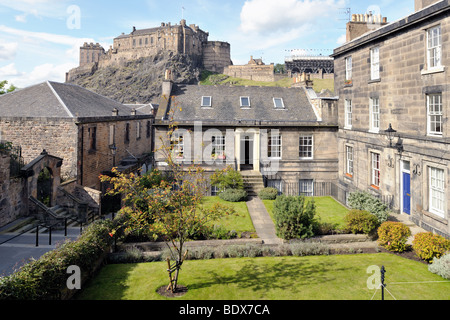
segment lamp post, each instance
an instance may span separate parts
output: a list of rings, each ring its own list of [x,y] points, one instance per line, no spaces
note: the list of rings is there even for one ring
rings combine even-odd
[[[109,146],[111,153],[113,156],[113,169],[115,166],[115,159],[117,151],[117,148],[114,142],[113,144]]]
[[[386,135],[387,134],[390,144],[391,149],[392,147],[392,141],[394,137],[394,136],[397,131],[393,129],[391,124],[389,124],[389,128],[386,130],[385,131]]]

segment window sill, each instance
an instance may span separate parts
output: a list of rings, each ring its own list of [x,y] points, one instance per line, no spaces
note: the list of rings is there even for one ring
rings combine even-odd
[[[353,175],[346,173],[345,176],[346,178],[353,179]]]
[[[347,130],[352,130],[352,127],[344,126],[344,129]]]
[[[369,129],[368,132],[370,133],[379,134],[380,132],[380,130],[378,129]]]
[[[431,74],[444,72],[445,71],[445,67],[443,66],[439,67],[437,67],[426,70],[424,68],[421,72],[421,75],[426,75]]]
[[[427,133],[428,138],[429,137],[436,138],[443,138],[443,134],[441,133],[442,134],[432,133]]]
[[[377,79],[370,79],[368,82],[368,84],[374,83],[378,83],[381,82],[381,78]]]
[[[379,186],[371,185],[370,186],[370,187],[378,191],[380,190],[380,187]]]
[[[424,211],[422,211],[424,215],[439,222],[447,225],[449,223],[445,220],[444,216],[446,215],[443,213],[439,213],[431,211],[432,210],[428,211],[422,210]]]

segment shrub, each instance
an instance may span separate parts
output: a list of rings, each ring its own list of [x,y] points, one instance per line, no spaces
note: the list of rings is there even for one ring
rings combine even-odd
[[[410,229],[404,224],[400,222],[395,222],[387,221],[382,224],[378,229],[378,234],[379,238],[378,241],[381,246],[390,251],[402,252],[406,250],[407,246],[406,242],[411,235]]]
[[[413,248],[418,257],[424,260],[429,262],[433,260],[433,258],[438,258],[445,254],[450,248],[450,240],[447,239],[439,235],[428,232],[423,232],[415,235],[413,242]]]
[[[438,258],[433,258],[433,263],[428,266],[428,270],[431,272],[436,274],[446,279],[450,279],[450,253],[448,253]]]
[[[276,230],[278,237],[288,240],[293,239],[302,239],[312,237],[318,224],[317,220],[315,219],[316,207],[314,201],[309,201],[305,203],[305,196],[283,196],[283,195],[276,198],[273,208],[273,213],[275,222]]]
[[[361,192],[357,191],[359,192],[354,192],[350,194],[348,200],[349,206],[353,209],[368,211],[369,212],[377,217],[379,224],[387,221],[389,215],[387,209],[388,209],[387,205],[382,202],[381,200],[370,194],[366,192]]]
[[[67,268],[72,265],[80,267],[83,275],[91,275],[95,271],[96,263],[102,255],[107,252],[112,242],[112,238],[109,234],[112,229],[112,223],[109,219],[108,221],[97,221],[84,230],[83,234],[76,242],[68,241],[56,249],[46,253],[39,260],[35,260],[21,267],[21,269],[9,276],[0,279],[0,300],[45,300],[60,299],[61,291],[66,288],[67,274]]]
[[[219,190],[234,189],[244,189],[244,184],[242,176],[240,172],[235,170],[230,166],[222,170],[217,170],[211,177],[211,184],[219,188]]]
[[[368,234],[375,230],[379,225],[378,219],[372,214],[367,211],[352,209],[347,214],[344,218],[346,225],[346,230],[351,233],[356,234],[361,233]]]
[[[245,190],[239,189],[226,189],[218,195],[223,200],[230,202],[238,202],[245,201],[247,197],[247,193]]]
[[[258,197],[263,200],[275,200],[278,195],[278,191],[276,188],[268,187],[263,189],[258,193]]]

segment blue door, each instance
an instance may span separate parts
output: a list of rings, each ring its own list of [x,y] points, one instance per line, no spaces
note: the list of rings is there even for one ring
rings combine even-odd
[[[411,202],[411,197],[410,178],[410,174],[408,173],[403,173],[403,212],[409,214],[410,216]]]

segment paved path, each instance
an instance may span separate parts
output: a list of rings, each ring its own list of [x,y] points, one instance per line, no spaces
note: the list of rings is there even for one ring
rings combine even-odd
[[[275,226],[262,201],[257,197],[253,197],[247,202],[247,206],[257,234],[263,240],[265,244],[281,244],[282,240],[276,236]]]

